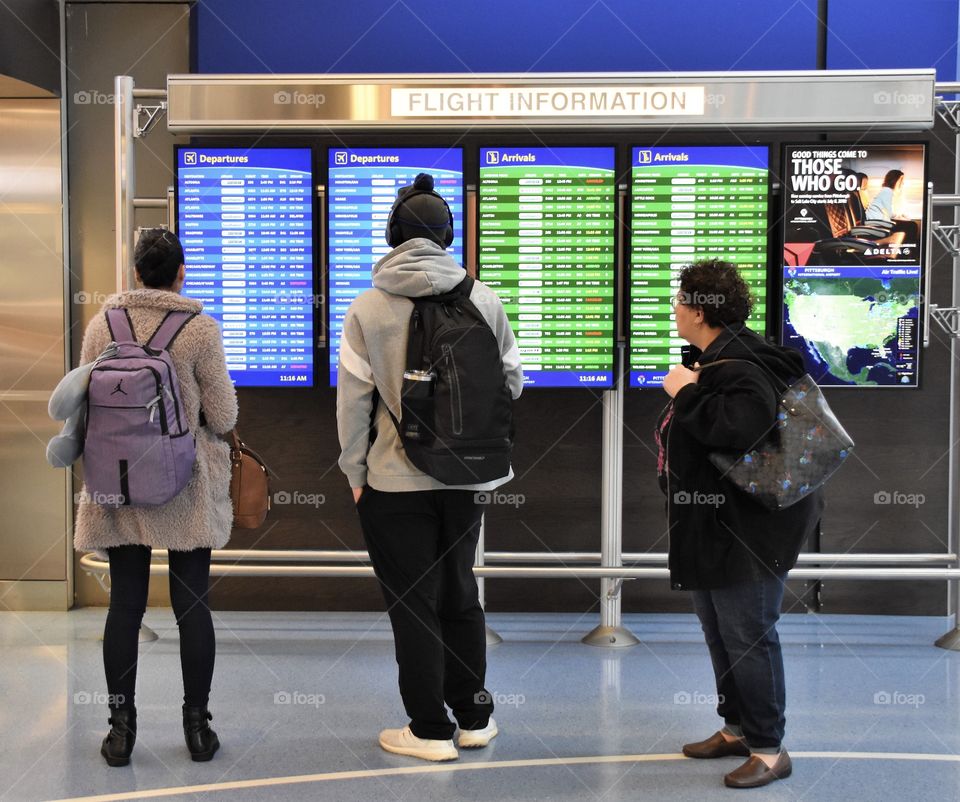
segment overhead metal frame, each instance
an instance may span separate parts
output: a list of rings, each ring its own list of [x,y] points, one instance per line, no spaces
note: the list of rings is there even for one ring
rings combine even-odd
[[[939,307],[924,299],[929,313],[951,336],[951,383],[948,553],[943,555],[801,555],[801,562],[832,562],[832,567],[794,568],[789,577],[799,579],[855,579],[948,580],[948,612],[954,624],[936,645],[960,651],[960,562],[958,558],[957,450],[953,448],[958,426],[955,403],[960,379],[956,366],[956,339],[960,334],[960,101],[944,99],[943,95],[960,95],[960,83],[937,83],[934,109],[957,133],[955,194],[937,196],[928,190],[928,206],[954,206],[954,225],[936,226],[930,212],[928,229],[954,258],[952,306]],[[597,578],[601,580],[601,622],[583,641],[597,645],[616,647],[640,642],[622,626],[621,585],[626,579],[669,577],[668,568],[636,565],[645,557],[665,561],[665,555],[624,555],[622,541],[622,416],[624,388],[622,382],[604,393],[601,535],[601,552],[568,555],[496,553],[522,564],[490,567],[496,555],[484,551],[482,537],[475,572],[480,580],[486,577],[547,578]],[[133,285],[131,261],[135,207],[168,208],[168,227],[173,225],[171,190],[162,198],[135,198],[134,139],[148,134],[166,111],[169,131],[215,133],[233,130],[257,130],[242,120],[192,125],[179,117],[172,120],[167,98],[171,83],[236,80],[253,85],[283,86],[291,80],[377,83],[371,76],[169,76],[168,90],[135,88],[131,76],[115,77],[116,274],[118,292]],[[211,574],[241,576],[373,576],[370,565],[323,565],[332,559],[350,561],[367,556],[361,552],[265,552],[258,554],[237,550],[215,551]],[[825,86],[833,76],[847,80],[903,79],[904,71],[884,71],[868,73],[818,73],[815,80]],[[888,121],[876,127],[903,130],[931,127],[923,110],[913,120]],[[859,123],[818,119],[802,124],[784,122],[788,128],[850,128]],[[89,554],[82,557],[81,566],[103,583],[108,565]],[[329,129],[331,124],[304,119],[278,123],[281,130]],[[402,78],[431,83],[469,83],[471,79],[430,76],[387,76],[381,82]],[[841,562],[880,563],[896,559],[897,567],[834,567]],[[600,565],[530,566],[530,562],[592,562],[599,555]],[[248,565],[248,560],[313,562],[317,565]],[[731,74],[682,74],[702,81],[731,79]],[[507,84],[523,81],[515,76],[471,76],[477,83],[494,77]],[[932,259],[928,237],[926,253],[925,289],[928,293]],[[571,76],[531,76],[540,81],[569,81]],[[604,76],[604,82],[637,80],[638,76]],[[461,121],[430,121],[429,127],[463,125]],[[950,567],[918,568],[916,562],[942,562]],[[664,82],[664,75],[641,76],[648,83]],[[784,74],[756,73],[755,78],[773,80]],[[733,127],[756,127],[750,120],[733,121]],[[165,573],[168,567],[154,563],[151,573]],[[134,105],[134,98],[153,98],[154,103]],[[365,127],[354,120],[341,123],[341,127]],[[218,565],[217,559],[233,559],[234,565]],[[623,345],[617,347],[622,376]],[[662,119],[642,122],[647,125],[665,125]],[[511,119],[501,125],[514,127],[519,122]],[[674,74],[667,80],[676,82],[680,76]],[[408,125],[424,126],[422,119]],[[490,641],[500,637],[491,631]],[[623,566],[625,558],[634,565]],[[912,71],[914,75],[932,71]]]

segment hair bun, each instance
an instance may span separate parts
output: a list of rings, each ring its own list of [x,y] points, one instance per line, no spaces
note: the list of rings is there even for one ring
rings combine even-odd
[[[415,190],[430,192],[434,190],[434,180],[432,175],[425,173],[421,173],[416,176],[413,186]]]

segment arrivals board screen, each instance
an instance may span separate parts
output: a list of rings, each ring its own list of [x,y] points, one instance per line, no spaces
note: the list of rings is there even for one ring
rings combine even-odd
[[[852,387],[917,387],[919,383],[921,292],[921,269],[926,227],[926,191],[925,148],[923,144],[858,142],[854,144],[818,143],[785,146],[782,342],[801,351],[807,372],[821,385]]]
[[[413,183],[417,173],[426,172],[434,176],[434,189],[447,202],[454,219],[454,241],[446,250],[460,264],[463,259],[463,183],[462,148],[337,148],[329,151],[328,210],[328,330],[330,386],[336,385],[340,343],[345,315],[355,297],[372,286],[372,268],[391,249],[385,238],[386,223],[399,188]]]
[[[479,278],[499,295],[518,341],[526,385],[549,387],[611,387],[613,383],[615,299],[615,152],[613,148],[562,147],[554,148],[485,148],[480,151],[479,219]]]
[[[671,303],[678,290],[678,272],[683,266],[702,259],[716,258],[735,264],[750,287],[754,300],[754,310],[747,324],[761,335],[766,334],[768,212],[768,148],[747,146],[633,147],[631,177],[631,259],[629,316],[630,348],[630,387],[660,386],[671,365],[681,362],[680,348],[687,343],[677,336]]]
[[[236,386],[313,386],[313,252],[312,151],[308,148],[214,148],[178,147],[177,152],[177,231],[184,249],[186,272],[183,294],[204,302],[204,311],[219,321],[228,368]]]

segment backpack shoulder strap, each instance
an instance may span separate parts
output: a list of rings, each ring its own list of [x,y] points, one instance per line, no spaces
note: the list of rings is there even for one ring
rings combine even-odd
[[[166,315],[145,345],[154,350],[168,350],[182,330],[196,315],[196,313],[171,310]]]
[[[462,281],[457,286],[454,291],[466,298],[469,299],[473,287],[475,283],[475,279],[467,274]]]
[[[106,320],[110,335],[112,340],[117,343],[137,343],[137,341],[132,322],[127,309],[122,307],[108,308],[105,313]]]
[[[451,289],[443,293],[432,295],[420,296],[410,299],[416,302],[449,303],[456,300],[465,299],[469,299],[475,280],[466,274],[463,279]]]

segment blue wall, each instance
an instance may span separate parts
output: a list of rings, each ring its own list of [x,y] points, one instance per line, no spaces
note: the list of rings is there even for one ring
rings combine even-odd
[[[199,72],[358,72],[459,72],[723,70],[808,69],[816,68],[816,0],[672,0],[557,0],[551,3],[526,0],[490,0],[472,4],[431,0],[275,0],[199,0],[196,5],[196,67]],[[958,1],[946,0],[828,0],[828,66],[833,69],[870,69],[935,66],[940,80],[957,80]]]
[[[829,0],[828,21],[827,61],[829,69],[874,69],[912,67],[936,67],[938,81],[956,81],[958,50],[958,0],[906,0],[902,2],[849,0]]]
[[[199,0],[196,9],[196,47],[198,72],[470,72],[814,69],[816,65],[816,0],[745,0],[652,2],[648,0],[557,0],[553,2],[522,0],[489,0],[470,4],[456,0],[345,0],[341,2],[294,0]]]

